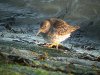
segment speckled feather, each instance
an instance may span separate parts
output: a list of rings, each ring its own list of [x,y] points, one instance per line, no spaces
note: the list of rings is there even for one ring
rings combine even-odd
[[[53,34],[64,35],[68,34],[74,31],[80,27],[78,26],[72,26],[67,23],[64,21],[60,19],[50,18],[52,19],[48,19],[50,22],[52,26],[51,27],[51,31],[50,29],[49,34]]]

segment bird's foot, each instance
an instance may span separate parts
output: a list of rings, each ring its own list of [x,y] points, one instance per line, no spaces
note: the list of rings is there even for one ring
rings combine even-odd
[[[48,46],[50,48],[54,48],[58,49],[59,44],[58,43],[54,43]]]

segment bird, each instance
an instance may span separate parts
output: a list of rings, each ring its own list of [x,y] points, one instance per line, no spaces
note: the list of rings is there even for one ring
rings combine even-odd
[[[59,44],[63,41],[69,38],[71,34],[71,33],[80,28],[79,26],[73,26],[61,19],[55,18],[50,18],[48,19],[47,19],[42,22],[41,21],[40,27],[36,35],[36,36],[40,34],[41,32],[41,34],[45,40],[49,43],[50,43],[52,44],[48,47],[51,47],[55,45],[58,50],[58,48]]]

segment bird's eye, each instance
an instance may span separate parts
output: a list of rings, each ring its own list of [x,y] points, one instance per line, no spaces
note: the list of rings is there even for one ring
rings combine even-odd
[[[44,27],[46,28],[46,24]]]

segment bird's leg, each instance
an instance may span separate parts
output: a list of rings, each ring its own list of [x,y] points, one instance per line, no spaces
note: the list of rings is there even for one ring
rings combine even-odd
[[[59,44],[56,44],[56,48],[58,51],[58,48]]]

